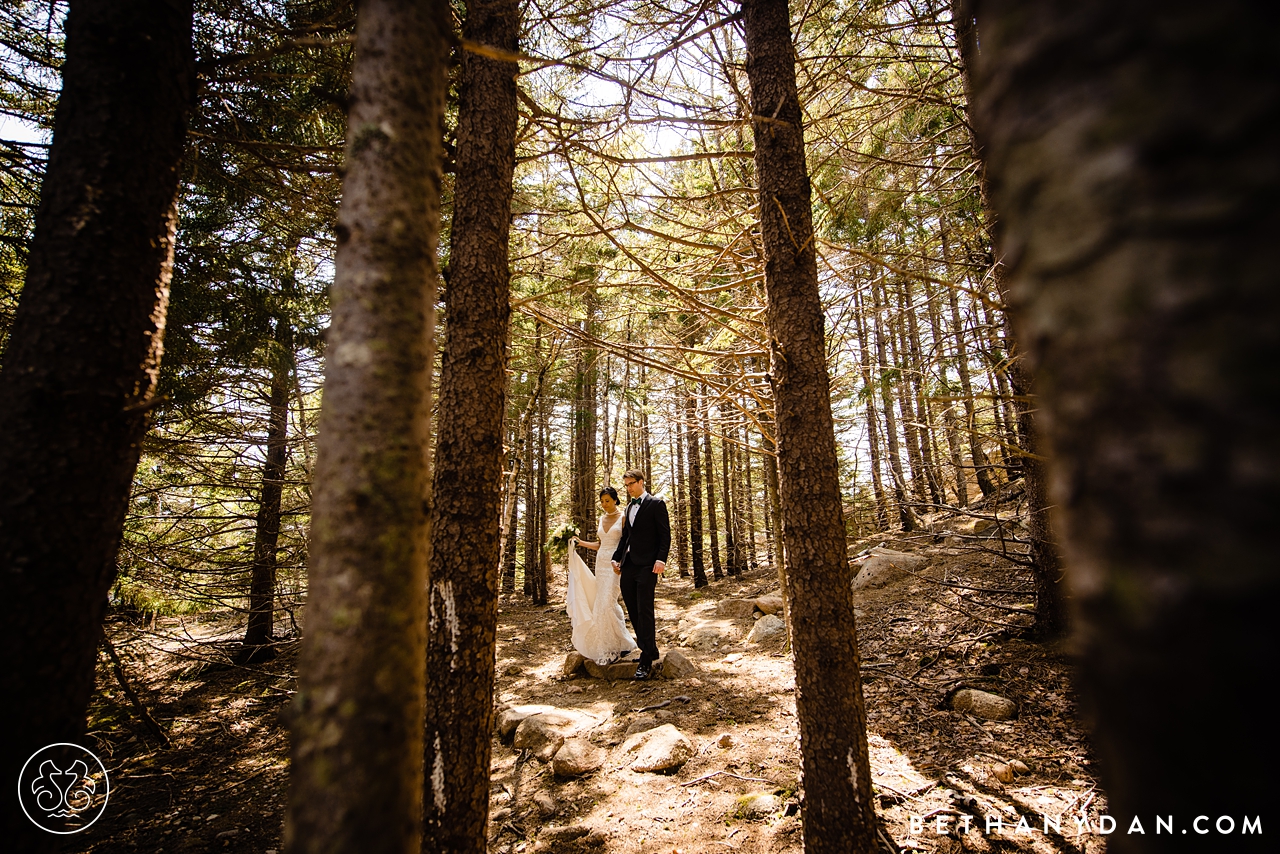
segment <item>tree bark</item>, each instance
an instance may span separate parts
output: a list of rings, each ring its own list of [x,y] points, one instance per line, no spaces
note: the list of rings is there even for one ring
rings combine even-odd
[[[703,548],[703,525],[701,477],[698,444],[696,433],[697,417],[696,406],[691,393],[685,396],[685,420],[686,442],[688,449],[689,520],[691,565],[695,588],[706,587],[709,583],[706,575]]]
[[[424,676],[430,524],[429,467],[432,351],[446,72],[450,27],[447,4],[392,0],[362,0],[358,11],[356,49],[349,113],[343,202],[336,230],[338,239],[316,475],[308,613],[293,715],[292,779],[284,845],[291,852],[418,852],[421,837]]]
[[[1048,2],[1033,6],[1004,0],[977,7],[982,51],[975,66],[975,121],[981,133],[1017,335],[1035,372],[1040,426],[1052,453],[1052,482],[1076,606],[1080,677],[1112,814],[1123,828],[1133,815],[1172,814],[1183,829],[1196,816],[1255,816],[1269,812],[1270,769],[1253,750],[1224,750],[1216,732],[1241,740],[1272,731],[1274,712],[1256,697],[1257,679],[1271,667],[1277,582],[1273,516],[1280,475],[1275,429],[1280,303],[1273,246],[1280,223],[1280,76],[1270,58],[1271,8],[1258,3]],[[1108,843],[1116,852],[1200,850],[1204,839],[1117,833]],[[1236,835],[1231,850],[1264,850],[1264,837]]]
[[[493,60],[464,50],[461,57],[454,212],[446,309],[449,321],[441,370],[439,420],[437,436],[426,674],[426,713],[423,772],[425,776],[422,854],[482,854],[486,853],[497,614],[504,414],[506,410],[506,346],[510,308],[509,236],[516,121],[516,63]],[[475,43],[515,53],[519,28],[518,0],[469,0],[462,36]],[[590,491],[594,491],[594,397],[589,402],[591,424],[583,424],[579,464],[588,470]],[[595,371],[592,357],[585,370]]]
[[[716,507],[715,473],[712,440],[710,429],[710,403],[707,388],[704,384],[701,389],[703,404],[702,417],[703,453],[706,469],[706,490],[709,543],[713,578],[718,580],[724,577],[718,541],[718,523]]]
[[[107,593],[115,577],[115,558],[160,363],[173,255],[175,204],[186,125],[195,90],[191,2],[79,0],[68,11],[62,88],[22,294],[11,328],[0,379],[0,593],[4,611],[6,661],[3,682],[9,732],[5,739],[5,768],[19,769],[31,753],[47,744],[79,740],[84,732]],[[57,838],[35,828],[13,802],[6,811],[6,845],[13,851],[44,850]]]
[[[287,430],[294,354],[292,331],[285,317],[277,317],[273,338],[275,345],[272,354],[272,377],[270,386],[268,431],[259,505],[255,527],[254,559],[251,571],[247,628],[238,659],[242,664],[265,660],[275,656],[270,644],[273,639],[278,548],[281,519],[283,487],[287,455]]]
[[[881,308],[885,305],[882,299],[883,292],[877,280],[873,279],[871,283],[873,306],[876,316],[873,326],[879,370],[878,386],[880,391],[885,425],[885,435],[895,497],[901,529],[907,533],[916,529],[915,515],[907,501],[905,476],[902,465],[900,447],[894,410],[895,405],[891,394],[884,336],[879,316]]]
[[[689,576],[688,523],[688,512],[684,452],[684,436],[677,419],[671,421],[670,440],[670,455],[674,464],[673,475],[673,490],[675,494],[675,517],[676,551],[679,576],[683,578]]]
[[[805,161],[802,118],[795,82],[795,61],[786,0],[749,0],[743,3],[765,262],[771,381],[776,399],[783,538],[787,562],[783,578],[793,640],[805,794],[803,821],[805,850],[811,854],[871,852],[878,848],[855,624],[825,348],[824,320],[819,295],[811,216],[810,184]]]
[[[1023,478],[1028,511],[1029,555],[1037,591],[1035,633],[1043,641],[1065,636],[1069,627],[1069,604],[1060,554],[1051,525],[1047,470],[1032,410],[1033,391],[1031,374],[1024,359],[1016,334],[1010,333],[1009,371],[1012,390],[1017,399],[1017,430],[1023,455],[1018,468]],[[956,35],[962,61],[962,76],[968,97],[973,99],[973,84],[970,69],[977,61],[978,40],[974,20],[964,0],[953,0],[952,10]],[[994,250],[997,220],[992,209],[986,168],[982,161],[983,153],[976,137],[971,132],[971,140],[982,167],[979,174],[979,190]],[[992,282],[1006,304],[1011,302],[1007,286],[1005,265],[993,263]],[[1006,313],[1006,324],[1011,324],[1012,317]]]

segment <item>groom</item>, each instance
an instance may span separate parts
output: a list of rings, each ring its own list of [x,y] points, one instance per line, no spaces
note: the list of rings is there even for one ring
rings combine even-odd
[[[620,573],[621,592],[642,654],[634,678],[642,680],[660,675],[661,669],[655,635],[654,597],[657,581],[664,571],[671,544],[670,523],[665,501],[646,492],[643,473],[633,468],[624,474],[623,482],[630,499],[626,512],[621,539],[612,559],[613,568]]]

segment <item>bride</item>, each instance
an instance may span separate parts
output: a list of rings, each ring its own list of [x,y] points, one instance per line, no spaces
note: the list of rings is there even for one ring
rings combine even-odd
[[[618,505],[618,493],[613,487],[606,487],[598,494],[603,512],[598,525],[598,542],[583,542],[573,538],[568,556],[568,589],[565,606],[571,619],[573,646],[578,652],[602,665],[610,664],[638,647],[626,627],[622,610],[618,602],[620,587],[620,576],[612,567],[611,560],[621,537],[623,526],[623,514]],[[574,544],[597,552],[594,576],[579,556]]]

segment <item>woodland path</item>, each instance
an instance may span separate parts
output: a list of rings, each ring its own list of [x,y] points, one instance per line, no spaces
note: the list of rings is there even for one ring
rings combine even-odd
[[[600,722],[589,739],[610,753],[603,769],[583,777],[559,780],[548,765],[494,737],[490,851],[709,852],[723,848],[744,852],[800,852],[800,767],[791,664],[784,639],[746,644],[752,617],[718,617],[721,600],[753,598],[779,588],[772,571],[763,567],[695,592],[689,579],[669,577],[660,584],[657,609],[660,647],[681,649],[700,669],[686,678],[641,683],[562,677],[563,661],[571,648],[562,587],[552,587],[550,605],[537,608],[521,596],[503,598],[499,618],[497,695],[501,704],[544,704],[586,712]],[[1094,828],[1105,807],[1084,736],[1075,718],[1068,657],[1061,647],[1036,644],[995,622],[1020,622],[1027,595],[964,589],[1019,591],[1029,586],[1024,573],[989,551],[971,550],[984,541],[926,536],[919,539],[873,540],[926,558],[916,574],[895,574],[882,588],[859,591],[857,601],[873,775],[885,828],[903,851],[1102,851],[1105,837],[1075,832],[1080,809]],[[118,681],[103,663],[90,724],[112,776],[111,804],[99,823],[76,838],[68,850],[103,852],[279,852],[287,772],[287,739],[282,720],[294,682],[292,643],[281,657],[258,668],[218,666],[234,648],[240,625],[231,613],[167,621],[152,630],[117,622],[108,628],[136,688],[173,737],[169,750],[143,744]],[[693,742],[697,754],[672,775],[630,771],[619,747],[630,730],[668,723]],[[1008,722],[988,722],[944,707],[957,687],[981,687],[1018,701],[1019,715]],[[954,826],[972,815],[970,833],[937,833],[938,817]],[[1043,815],[1062,816],[1062,834],[1043,833]],[[1003,832],[984,833],[984,818],[1002,816]],[[1023,761],[1030,772],[1008,778],[1007,764]],[[689,697],[656,710],[636,711],[680,696]]]

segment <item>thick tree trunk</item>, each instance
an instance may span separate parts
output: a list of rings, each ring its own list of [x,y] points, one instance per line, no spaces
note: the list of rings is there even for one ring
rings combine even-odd
[[[800,723],[805,797],[803,820],[805,850],[811,854],[870,852],[878,849],[851,586],[824,341],[824,321],[819,295],[811,216],[811,203],[787,0],[749,0],[743,4],[763,239],[766,259],[767,317],[771,355],[770,375],[777,407],[782,524],[787,563],[783,578],[794,645],[797,711]]]
[[[1016,399],[1018,440],[1024,455],[1018,465],[1019,474],[1023,476],[1028,510],[1029,555],[1037,591],[1035,632],[1040,639],[1049,640],[1065,635],[1069,626],[1069,607],[1060,554],[1051,526],[1046,466],[1032,411],[1032,378],[1016,336],[1010,330],[1009,377],[1012,391]],[[956,35],[962,61],[962,76],[969,99],[974,98],[970,67],[976,63],[978,42],[974,20],[963,0],[952,0],[952,10]],[[996,215],[992,210],[986,170],[984,165],[979,175],[979,189],[993,245],[995,238]],[[1004,264],[993,264],[992,279],[996,289],[1006,303],[1010,302]],[[975,138],[971,136],[975,153],[981,159],[983,153]],[[1006,314],[1006,326],[1012,319]]]
[[[975,66],[975,118],[983,136],[992,201],[999,218],[1017,335],[1035,372],[1041,426],[1051,449],[1053,487],[1076,606],[1083,698],[1091,714],[1111,813],[1124,828],[1133,816],[1174,815],[1173,837],[1117,833],[1108,843],[1116,852],[1203,850],[1206,838],[1187,830],[1197,815],[1234,818],[1230,850],[1264,850],[1265,836],[1240,834],[1241,818],[1270,814],[1270,767],[1245,745],[1272,732],[1274,711],[1257,697],[1257,681],[1273,662],[1275,600],[1274,498],[1280,490],[1275,414],[1280,304],[1273,245],[1280,223],[1280,76],[1271,58],[1272,9],[1259,3],[1047,2],[1033,6],[1005,0],[978,7],[982,52]],[[1216,734],[1229,734],[1239,749],[1225,749]]]
[[[275,344],[270,391],[268,433],[259,504],[255,528],[254,560],[251,571],[247,628],[238,660],[242,663],[265,660],[275,656],[270,644],[273,639],[278,548],[287,448],[288,410],[292,376],[293,348],[292,331],[286,319],[278,317],[273,337]]]
[[[454,215],[447,300],[447,338],[441,367],[439,421],[436,449],[432,556],[426,670],[425,779],[422,854],[482,854],[486,853],[497,611],[503,423],[506,410],[506,346],[510,309],[509,234],[515,149],[517,65],[461,52]],[[478,44],[515,52],[519,27],[518,0],[469,0],[463,37]],[[580,464],[590,476],[582,485],[594,491],[594,399],[584,403],[592,423],[580,425]],[[596,370],[591,356],[586,371]]]
[[[0,586],[7,657],[2,684],[8,725],[4,768],[17,771],[34,751],[50,743],[79,740],[83,734],[107,594],[115,576],[115,558],[160,362],[172,260],[178,174],[194,87],[191,2],[79,0],[68,11],[62,88],[22,294],[11,329],[0,381]],[[6,810],[7,850],[41,850],[58,838],[35,829],[13,801]]]
[[[337,226],[338,244],[313,512],[309,602],[293,719],[292,778],[284,843],[289,852],[418,852],[421,837],[424,674],[430,524],[429,467],[432,350],[446,70],[450,32],[447,4],[365,0],[359,5],[342,208]]]

